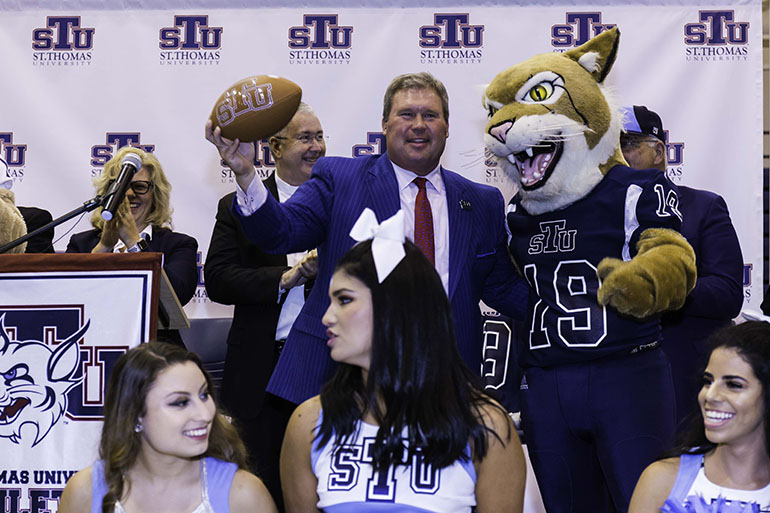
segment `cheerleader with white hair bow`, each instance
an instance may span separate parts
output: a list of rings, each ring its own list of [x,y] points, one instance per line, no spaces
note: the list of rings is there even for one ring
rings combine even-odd
[[[505,410],[482,390],[478,377],[465,366],[457,350],[450,304],[435,268],[412,242],[404,239],[403,211],[378,226],[374,213],[366,209],[351,231],[351,238],[360,241],[339,260],[329,288],[331,303],[323,318],[332,359],[340,364],[334,377],[325,385],[321,393],[298,406],[288,426],[281,456],[281,479],[288,512],[328,511],[469,512],[475,506],[478,513],[522,511],[526,468],[520,441]]]

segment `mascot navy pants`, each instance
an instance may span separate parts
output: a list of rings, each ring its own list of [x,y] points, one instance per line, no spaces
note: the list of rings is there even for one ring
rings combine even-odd
[[[643,470],[671,447],[675,425],[675,404],[670,366],[662,349],[653,349],[632,355],[612,356],[598,360],[547,368],[529,368],[525,372],[527,386],[522,391],[522,424],[530,457],[547,513],[626,512],[636,483]]]

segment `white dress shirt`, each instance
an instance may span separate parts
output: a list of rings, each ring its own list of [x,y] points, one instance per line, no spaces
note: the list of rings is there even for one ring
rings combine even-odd
[[[304,305],[305,299],[304,293],[305,289],[304,285],[299,285],[288,290],[288,294],[281,310],[276,329],[275,340],[279,340],[287,338],[289,331]],[[278,198],[280,203],[285,203],[294,193],[298,187],[290,184],[281,179],[276,172],[275,177],[278,193]],[[287,261],[287,265],[292,267],[298,263],[307,255],[308,251],[286,254]],[[266,188],[261,184],[258,184],[266,193]],[[255,183],[251,183],[249,189]],[[266,199],[266,195],[263,202],[263,204]]]
[[[435,267],[441,279],[444,288],[448,293],[449,265],[449,237],[448,212],[446,192],[439,166],[424,177],[427,181],[426,190],[431,209],[433,220]],[[414,241],[415,207],[416,197],[420,188],[413,182],[419,175],[393,164],[394,169],[399,188],[400,205],[404,212],[405,234],[410,240]]]

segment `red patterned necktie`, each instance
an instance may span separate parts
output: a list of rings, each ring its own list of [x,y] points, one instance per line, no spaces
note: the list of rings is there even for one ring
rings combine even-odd
[[[427,179],[420,177],[414,179],[414,183],[418,186],[418,191],[415,202],[415,206],[414,243],[426,256],[431,263],[435,265],[434,234],[432,212],[430,204],[427,195],[426,185]]]

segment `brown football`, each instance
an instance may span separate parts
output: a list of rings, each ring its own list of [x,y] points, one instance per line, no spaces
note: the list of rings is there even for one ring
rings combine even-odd
[[[295,113],[300,103],[302,92],[298,85],[289,80],[274,75],[258,75],[245,78],[228,87],[218,98],[210,116],[214,127],[220,126],[224,137],[231,139],[238,139],[242,142],[250,142],[271,136],[287,125]]]

